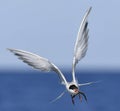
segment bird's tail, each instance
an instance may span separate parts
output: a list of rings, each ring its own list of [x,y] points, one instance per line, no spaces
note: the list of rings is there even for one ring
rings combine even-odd
[[[59,99],[64,95],[66,91],[65,91],[60,94],[60,95],[50,102],[51,103],[55,102]]]
[[[91,85],[92,84],[101,82],[101,80],[97,81],[89,82],[86,83],[78,84],[78,86],[82,86]]]

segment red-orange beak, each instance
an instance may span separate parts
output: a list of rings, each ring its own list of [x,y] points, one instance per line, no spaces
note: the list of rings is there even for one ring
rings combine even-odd
[[[74,89],[74,92],[77,93],[80,91],[78,89]]]

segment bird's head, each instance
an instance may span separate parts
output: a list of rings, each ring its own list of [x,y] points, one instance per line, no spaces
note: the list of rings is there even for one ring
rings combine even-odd
[[[79,93],[79,90],[77,86],[73,84],[69,86],[69,89],[71,93],[75,95]]]
[[[87,102],[87,98],[85,94],[86,93],[81,92],[77,86],[73,84],[74,85],[70,85],[69,88],[71,94],[73,98],[77,95],[79,95],[81,102],[82,100],[81,94],[85,99]]]

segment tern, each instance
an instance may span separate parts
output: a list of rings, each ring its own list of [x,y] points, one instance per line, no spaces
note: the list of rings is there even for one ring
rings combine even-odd
[[[88,31],[89,33],[88,24],[88,16],[92,8],[91,6],[86,12],[84,16],[80,25],[79,31],[78,32],[77,37],[74,48],[74,53],[72,65],[72,80],[71,82],[67,82],[66,78],[65,77],[58,67],[51,62],[47,59],[35,54],[25,51],[16,49],[8,48],[8,50],[16,55],[20,59],[24,62],[36,69],[39,69],[41,71],[47,71],[45,72],[53,71],[57,73],[60,79],[62,85],[64,85],[66,90],[62,93],[54,100],[52,102],[56,101],[57,100],[63,96],[66,91],[71,95],[72,102],[74,105],[74,98],[77,94],[78,95],[81,102],[82,98],[82,95],[87,102],[87,98],[85,94],[86,93],[83,93],[80,89],[80,87],[85,85],[89,85],[95,82],[91,82],[80,84],[78,83],[75,76],[75,68],[77,64],[86,54],[86,53],[88,46]]]

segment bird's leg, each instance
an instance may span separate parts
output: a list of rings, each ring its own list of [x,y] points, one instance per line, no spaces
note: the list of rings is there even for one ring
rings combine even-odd
[[[82,97],[79,93],[79,98],[82,103]]]
[[[74,101],[73,96],[71,96],[73,105],[75,104]]]
[[[85,94],[83,92],[79,91],[79,94],[83,95],[83,96],[85,99],[87,103],[87,98]]]
[[[72,98],[76,97],[71,95],[71,97],[73,105],[75,104],[74,99]]]

